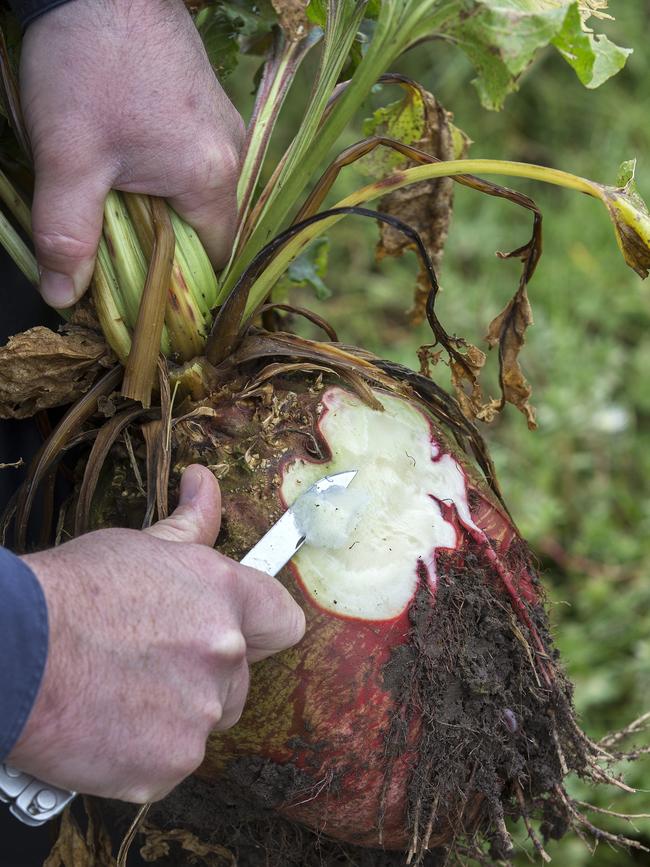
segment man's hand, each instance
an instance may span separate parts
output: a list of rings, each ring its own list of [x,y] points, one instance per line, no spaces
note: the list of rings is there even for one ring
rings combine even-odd
[[[84,292],[91,278],[101,230],[104,200],[110,188],[166,197],[174,209],[196,229],[215,267],[225,264],[232,243],[236,218],[236,187],[244,137],[242,120],[220,87],[183,0],[71,0],[39,17],[26,31],[21,58],[21,99],[35,162],[36,181],[32,214],[36,255],[42,269],[41,290],[47,302],[61,308],[72,305]]]
[[[304,634],[304,615],[285,588],[276,579],[233,562],[212,549],[220,524],[220,496],[217,482],[208,470],[193,464],[182,477],[179,506],[171,516],[143,532],[122,529],[98,530],[51,550],[24,557],[44,588],[50,621],[50,648],[43,682],[25,730],[9,758],[9,763],[50,783],[86,793],[139,803],[161,798],[202,762],[208,732],[233,726],[241,714],[248,688],[248,664],[294,645]]]

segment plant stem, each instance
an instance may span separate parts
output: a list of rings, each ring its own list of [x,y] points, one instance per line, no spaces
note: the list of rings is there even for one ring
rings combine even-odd
[[[286,96],[299,66],[307,52],[322,38],[322,33],[314,28],[307,37],[299,42],[287,43],[281,30],[277,31],[273,50],[265,64],[263,77],[258,90],[254,109],[250,124],[245,156],[239,181],[237,194],[240,211],[239,218],[239,231],[245,221],[252,199],[273,130]]]
[[[541,181],[585,193],[603,200],[602,187],[588,180],[559,170],[524,163],[486,159],[464,159],[423,165],[397,172],[380,181],[368,185],[356,191],[337,203],[332,208],[342,208],[359,205],[416,182],[429,179],[474,173],[504,175]],[[291,262],[314,238],[318,237],[343,218],[344,214],[336,214],[305,228],[287,243],[251,287],[243,318],[247,319],[264,300],[275,283]]]
[[[327,157],[329,151],[382,74],[405,49],[424,32],[430,32],[459,11],[456,3],[445,3],[440,9],[436,0],[384,0],[381,5],[372,40],[344,93],[328,114],[327,103],[335,88],[339,73],[362,17],[365,4],[346,2],[330,2],[321,67],[307,114],[283,161],[283,167],[277,178],[272,179],[273,189],[262,194],[266,201],[250,236],[225,273],[219,298],[225,297],[257,253],[283,227],[287,216],[297,204],[318,168]]]
[[[6,217],[4,213],[0,212],[0,242],[18,267],[29,281],[35,286],[39,286],[39,275],[38,266],[35,257]]]
[[[153,240],[151,257],[147,276],[141,300],[130,353],[128,359],[122,389],[123,396],[140,402],[147,409],[151,404],[151,396],[160,346],[169,284],[173,265],[175,238],[167,208],[163,200],[156,198],[151,199],[151,211],[153,226]]]
[[[91,285],[92,296],[102,331],[121,364],[125,364],[131,349],[131,337],[126,322],[126,312],[123,304],[118,282],[105,239],[101,238],[99,245],[96,264]]]
[[[9,178],[0,170],[0,199],[8,208],[28,237],[32,238],[32,227],[30,210],[28,206],[14,188]]]
[[[312,91],[309,108],[301,125],[285,156],[283,169],[268,197],[265,208],[251,237],[227,270],[219,297],[224,297],[258,250],[276,234],[287,214],[295,204],[314,172],[349,119],[348,114],[342,125],[325,133],[320,126],[322,117],[363,16],[365,3],[330,0],[321,64]],[[359,95],[359,104],[367,95],[365,91]]]

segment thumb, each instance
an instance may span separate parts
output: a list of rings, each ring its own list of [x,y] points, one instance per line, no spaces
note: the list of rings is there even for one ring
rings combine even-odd
[[[71,170],[70,160],[63,167],[41,159],[36,162],[36,180],[32,213],[36,257],[41,270],[40,289],[45,301],[54,307],[63,308],[71,306],[84,294],[93,274],[96,253],[102,228],[104,202],[110,186],[97,172],[85,173]]]
[[[221,498],[218,482],[207,468],[194,464],[187,467],[181,479],[179,501],[177,508],[169,517],[156,523],[144,531],[163,540],[185,543],[203,544],[212,547],[216,540],[219,531],[221,519]]]

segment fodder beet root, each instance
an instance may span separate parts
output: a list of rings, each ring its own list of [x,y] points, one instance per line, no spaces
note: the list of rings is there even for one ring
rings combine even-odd
[[[218,548],[239,560],[303,488],[325,473],[357,468],[354,484],[368,492],[368,503],[343,550],[304,548],[281,578],[307,612],[307,634],[299,646],[254,666],[245,714],[233,730],[211,737],[202,768],[151,813],[149,829],[181,829],[238,853],[238,865],[365,863],[363,851],[374,850],[372,864],[436,863],[434,849],[504,859],[512,849],[504,818],[542,817],[542,835],[559,838],[577,818],[561,783],[569,771],[599,779],[598,750],[576,726],[570,686],[559,668],[548,630],[541,589],[528,550],[503,505],[458,444],[459,440],[406,385],[358,393],[318,374],[251,378],[218,388],[173,422],[171,491],[191,461],[212,467],[222,486],[223,522]],[[132,478],[127,455],[116,448],[94,501],[94,526],[141,522],[145,504]]]

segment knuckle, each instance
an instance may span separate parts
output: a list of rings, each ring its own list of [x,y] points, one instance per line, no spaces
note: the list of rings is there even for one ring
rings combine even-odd
[[[212,656],[215,661],[222,664],[227,663],[234,665],[240,664],[245,659],[247,646],[246,641],[242,633],[239,629],[232,627],[227,627],[215,632],[212,638],[210,651]]]
[[[241,147],[234,141],[226,141],[217,146],[213,141],[196,149],[193,171],[194,188],[212,190],[217,189],[228,190],[235,189],[240,169]]]
[[[219,725],[223,717],[224,711],[222,702],[216,697],[215,697],[205,703],[204,714],[208,731],[210,731]]]
[[[239,571],[242,567],[215,551],[209,551],[214,555],[212,563],[213,574],[217,575],[217,583],[219,598],[230,600],[238,595],[238,587],[240,579]]]

